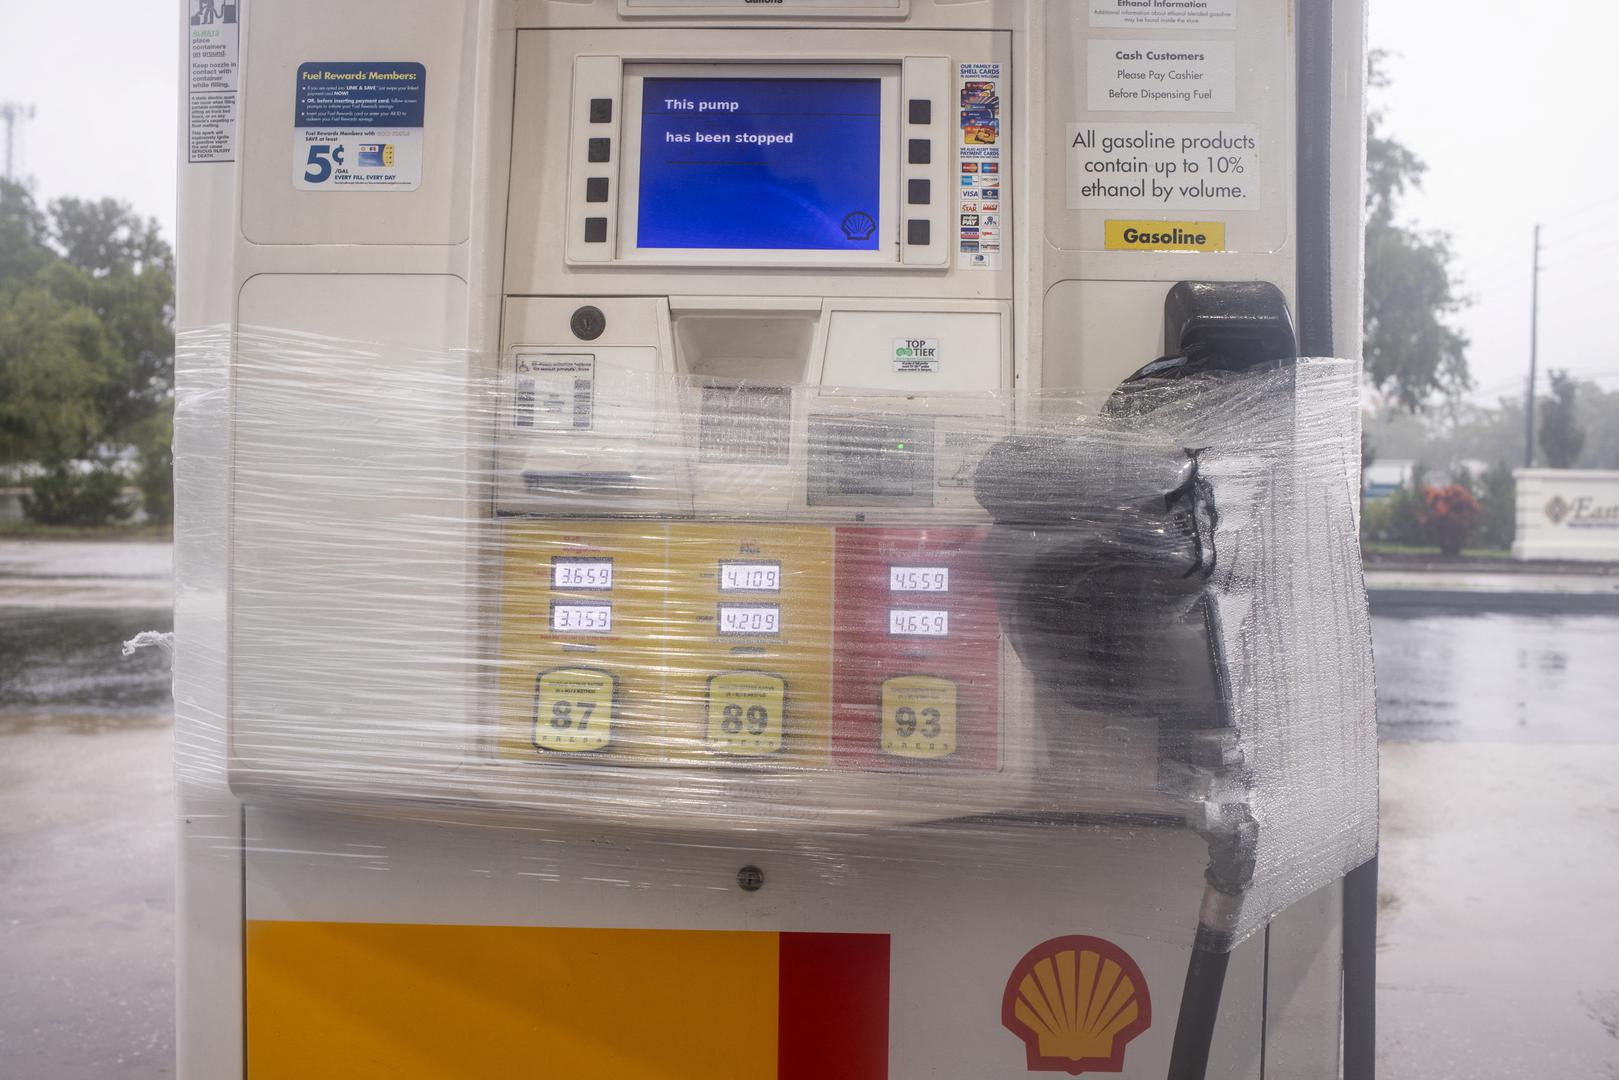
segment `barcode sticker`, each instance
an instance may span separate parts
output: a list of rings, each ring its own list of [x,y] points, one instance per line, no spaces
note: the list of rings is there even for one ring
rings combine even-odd
[[[592,429],[594,417],[594,354],[518,353],[514,359],[513,422],[515,428],[545,432],[587,431]]]

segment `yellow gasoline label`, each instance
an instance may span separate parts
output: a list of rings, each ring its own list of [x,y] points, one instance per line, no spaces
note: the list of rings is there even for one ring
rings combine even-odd
[[[1185,251],[1218,252],[1226,250],[1225,224],[1221,222],[1187,221],[1109,220],[1105,222],[1105,251]]]
[[[881,684],[881,738],[884,751],[895,756],[925,759],[943,758],[953,754],[957,748],[957,688],[953,681],[923,674],[890,677]]]
[[[616,678],[604,670],[585,667],[569,667],[544,672],[537,676],[535,694],[534,745],[540,749],[562,751],[585,751],[601,749],[611,744]]]
[[[782,747],[787,683],[778,676],[759,672],[739,671],[718,674],[708,679],[706,736],[709,749],[722,753],[737,754],[771,754]]]

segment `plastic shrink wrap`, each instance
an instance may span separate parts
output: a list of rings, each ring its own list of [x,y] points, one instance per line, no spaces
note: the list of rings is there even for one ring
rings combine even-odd
[[[873,859],[952,881],[1027,876],[1062,858],[1064,838],[1105,834],[1121,892],[1131,860],[1165,859],[1157,835],[1196,832],[1206,853],[1204,934],[1227,949],[1280,910],[1371,857],[1376,847],[1376,749],[1369,631],[1357,548],[1358,368],[1349,360],[1303,360],[1246,371],[1146,377],[1091,393],[913,395],[596,372],[588,359],[431,353],[261,329],[184,335],[177,434],[180,647],[176,676],[181,783],[226,787],[247,805],[312,808],[365,834],[367,821],[465,823],[473,837],[531,836],[519,869],[481,860],[479,873],[576,874],[579,844],[597,881],[678,883],[687,851],[731,845],[758,862],[789,851],[834,885]],[[627,835],[661,846],[655,865],[623,854]],[[573,844],[576,860],[547,867],[547,853]]]

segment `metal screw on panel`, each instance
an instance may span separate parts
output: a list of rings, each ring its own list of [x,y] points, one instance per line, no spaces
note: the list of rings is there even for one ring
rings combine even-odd
[[[570,330],[581,340],[594,340],[604,332],[606,324],[605,314],[598,308],[587,304],[575,310],[570,319]]]
[[[737,874],[737,883],[745,891],[751,892],[760,890],[764,883],[764,873],[758,866],[748,865],[741,868]]]

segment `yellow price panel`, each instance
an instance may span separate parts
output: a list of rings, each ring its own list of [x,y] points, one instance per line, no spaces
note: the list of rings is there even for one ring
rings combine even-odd
[[[600,750],[611,743],[614,706],[617,678],[610,673],[600,669],[577,667],[553,669],[540,674],[536,681],[533,743],[537,748],[569,752]]]
[[[707,742],[710,749],[720,753],[743,754],[772,754],[783,746],[787,682],[781,677],[761,672],[739,671],[714,675],[708,681],[707,708]]]
[[[499,754],[505,758],[533,760],[588,760],[604,757],[618,761],[657,758],[662,696],[666,533],[661,523],[514,522],[506,526],[501,599]]]
[[[670,524],[664,712],[669,758],[712,758],[718,755],[766,757],[777,763],[825,764],[829,757],[833,531],[827,527],[759,523]]]
[[[923,674],[890,677],[881,684],[881,735],[883,751],[894,756],[918,759],[936,759],[951,756],[957,750],[957,688],[953,681]]]

